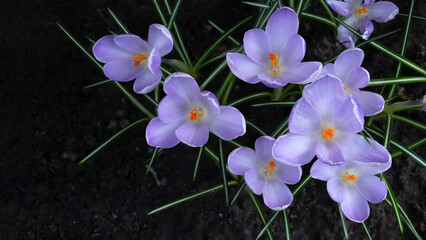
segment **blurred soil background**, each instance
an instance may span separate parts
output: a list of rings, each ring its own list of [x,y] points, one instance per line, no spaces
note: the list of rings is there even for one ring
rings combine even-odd
[[[109,6],[132,32],[146,39],[149,24],[160,22],[151,1],[141,0],[110,1],[102,0],[83,1],[34,0],[30,1],[0,1],[0,41],[2,49],[0,53],[0,154],[0,239],[254,239],[262,228],[247,194],[243,193],[233,206],[226,207],[222,191],[153,215],[146,215],[149,211],[188,194],[222,183],[220,170],[207,156],[203,156],[196,181],[191,181],[197,150],[181,144],[174,148],[162,152],[154,163],[151,172],[146,176],[146,163],[153,150],[145,141],[145,123],[126,133],[83,165],[78,165],[78,161],[119,130],[144,117],[111,83],[88,89],[82,88],[106,78],[71,42],[58,28],[55,22],[61,23],[90,50],[93,45],[86,37],[96,40],[112,31],[121,33],[105,9]],[[211,20],[226,29],[251,14],[255,17],[232,36],[242,42],[243,33],[252,27],[259,10],[235,0],[195,1],[185,0],[176,18],[191,58],[196,60],[202,53],[220,34],[207,23]],[[295,199],[289,210],[293,239],[343,239],[344,235],[336,204],[327,195],[325,182],[313,180]],[[422,236],[426,236],[425,170],[405,155],[393,160],[393,166],[385,174],[393,188],[397,198]],[[345,49],[338,43],[332,29],[308,19],[301,19],[299,32],[307,42],[306,60],[325,61]],[[399,232],[393,211],[385,202],[378,205],[370,204],[371,213],[367,223],[374,239],[414,239],[412,234],[406,226],[403,235]],[[253,108],[246,104],[239,108],[246,117],[271,133],[290,112],[290,108],[276,107]],[[394,77],[397,62],[366,45],[364,67],[370,71],[371,78]],[[414,19],[406,56],[426,69],[426,22]],[[399,53],[407,17],[397,16],[393,21],[383,24],[376,23],[372,37],[397,29],[402,31],[379,41]],[[394,122],[393,138],[408,145],[426,134],[400,122]],[[424,85],[400,85],[396,90],[401,96],[398,100],[423,98],[426,89]],[[230,101],[254,91],[269,90],[262,85],[249,85],[237,80]],[[362,226],[348,221],[348,228],[351,239],[367,239]],[[271,227],[277,239],[285,239],[283,220],[279,218]],[[252,148],[257,135],[249,128],[248,133],[237,140]],[[399,114],[425,123],[425,112],[412,110]],[[425,15],[426,1],[416,1],[415,15]],[[327,15],[316,0],[307,11]],[[214,65],[201,71],[197,79],[202,82],[214,69]],[[408,13],[409,1],[394,1],[400,8],[400,13]],[[225,70],[208,88],[215,91],[226,74]],[[227,40],[215,54],[225,51],[235,46]],[[416,72],[404,67],[401,76],[419,76]],[[154,112],[156,111],[143,96],[135,96]],[[424,146],[415,150],[422,158],[426,157]],[[210,137],[209,145],[217,150],[217,141]],[[383,117],[375,119],[375,124],[383,128]],[[269,220],[274,212],[264,207]],[[229,194],[233,197],[237,189],[232,187]],[[234,148],[226,145],[226,155]],[[304,177],[309,171],[309,166],[304,166]],[[173,52],[168,58],[178,57]],[[125,85],[131,92],[131,83]]]

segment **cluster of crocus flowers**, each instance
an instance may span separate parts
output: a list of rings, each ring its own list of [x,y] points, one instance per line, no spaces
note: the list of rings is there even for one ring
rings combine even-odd
[[[146,131],[146,140],[150,146],[165,148],[171,148],[181,142],[193,147],[200,147],[207,143],[209,136],[209,130],[219,137],[225,140],[232,140],[244,134],[246,130],[245,118],[236,108],[228,106],[220,106],[217,99],[213,93],[206,91],[201,91],[195,80],[190,75],[183,73],[173,73],[166,79],[163,87],[164,91],[167,95],[160,101],[158,108],[158,117],[152,119],[148,125]]]
[[[285,209],[290,205],[293,199],[293,196],[286,184],[295,184],[301,179],[302,170],[300,166],[292,166],[281,163],[274,158],[272,154],[272,148],[275,142],[274,138],[268,136],[264,136],[257,139],[255,143],[255,150],[247,147],[241,147],[234,150],[228,157],[228,166],[230,171],[235,174],[244,176],[247,185],[253,193],[258,195],[263,194],[263,197],[265,205],[276,211]]]
[[[133,86],[135,92],[143,94],[150,92],[158,86],[162,76],[162,72],[160,69],[161,57],[169,53],[173,47],[173,40],[169,31],[165,26],[158,24],[153,24],[149,26],[148,42],[133,34],[107,35],[98,40],[93,47],[93,52],[96,59],[105,64],[103,67],[104,74],[113,81],[127,82],[136,79]]]
[[[305,54],[306,46],[304,39],[297,34],[299,23],[297,15],[292,9],[285,7],[273,13],[266,26],[266,31],[259,29],[252,29],[246,32],[244,36],[244,49],[247,55],[236,53],[227,53],[227,63],[232,72],[240,79],[246,82],[253,84],[260,82],[269,87],[274,88],[281,87],[289,83],[308,83],[313,81],[321,71],[323,65],[319,62],[301,62]]]
[[[364,39],[366,39],[370,36],[374,29],[374,27],[371,20],[382,23],[392,20],[399,11],[398,7],[391,2],[385,1],[365,0],[363,4],[363,0],[347,0],[343,1],[333,0],[327,0],[327,4],[337,13],[347,18],[344,22],[354,29],[359,29]],[[343,26],[338,26],[338,41],[348,48],[353,48],[356,41],[356,36]]]

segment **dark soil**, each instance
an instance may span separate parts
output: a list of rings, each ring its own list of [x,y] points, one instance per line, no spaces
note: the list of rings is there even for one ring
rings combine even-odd
[[[131,31],[145,38],[149,24],[160,21],[151,2],[130,0],[109,2],[105,0],[84,1],[35,0],[31,1],[1,1],[0,6],[1,20],[0,85],[1,147],[0,170],[0,239],[254,239],[262,227],[247,195],[243,193],[233,206],[225,207],[223,191],[149,216],[148,212],[179,197],[222,183],[220,171],[211,160],[203,156],[196,181],[191,181],[197,150],[183,145],[162,152],[146,176],[146,161],[151,155],[152,149],[145,142],[145,125],[141,125],[121,137],[83,165],[76,164],[88,153],[119,130],[144,116],[111,83],[83,90],[84,86],[106,79],[57,28],[56,21],[64,25],[90,50],[91,44],[87,37],[96,40],[111,31],[120,32],[105,10],[111,7]],[[248,15],[258,16],[257,9],[243,4],[239,1],[216,1],[198,0],[183,2],[177,18],[185,43],[193,60],[220,34],[206,23],[211,20],[226,29]],[[344,237],[336,204],[327,196],[325,183],[313,180],[296,198],[289,210],[293,239],[340,239]],[[425,176],[426,171],[406,156],[395,158],[392,168],[385,174],[392,185],[397,198],[422,236],[426,236]],[[311,20],[303,19],[300,28],[300,33],[307,41],[307,60],[326,60],[344,50],[337,42],[333,31]],[[371,214],[367,222],[374,239],[413,239],[412,234],[406,226],[403,235],[399,232],[393,211],[386,203],[371,205]],[[289,108],[253,108],[245,105],[240,108],[247,119],[254,121],[270,133],[289,113]],[[397,62],[367,45],[364,64],[373,78],[394,77]],[[425,68],[426,44],[425,21],[414,20],[406,57]],[[426,134],[397,121],[393,130],[393,137],[404,144],[410,144]],[[396,90],[406,99],[420,99],[425,93],[425,85],[410,86],[402,85]],[[375,24],[374,36],[406,26],[406,17],[397,17],[394,21],[384,24]],[[268,89],[259,85],[251,86],[237,80],[231,100],[250,92]],[[400,52],[403,31],[380,41],[395,51]],[[352,239],[366,239],[362,225],[348,222],[349,233]],[[283,221],[279,219],[271,228],[278,239],[285,239]],[[425,113],[418,111],[409,111],[400,114],[425,123]],[[238,141],[252,147],[257,136],[250,131]],[[425,15],[426,2],[417,0],[414,14]],[[244,32],[254,23],[254,18],[234,36],[241,41]],[[408,13],[408,1],[398,1],[401,13]],[[315,1],[309,10],[325,15],[319,4]],[[404,66],[402,76],[419,75]],[[207,68],[199,76],[200,81],[209,75],[213,68]],[[424,147],[414,150],[422,157],[426,156]],[[220,50],[225,51],[234,45],[227,41]],[[136,97],[155,112],[143,96]],[[216,149],[218,143],[212,137],[209,144]],[[213,82],[210,87],[215,90],[221,82]],[[383,119],[378,118],[375,122],[382,128]],[[268,218],[274,213],[265,208]],[[236,188],[230,188],[230,195],[234,195]],[[309,172],[309,166],[305,166],[304,173]],[[226,155],[233,149],[227,146]],[[223,79],[225,75],[220,75],[216,81]]]

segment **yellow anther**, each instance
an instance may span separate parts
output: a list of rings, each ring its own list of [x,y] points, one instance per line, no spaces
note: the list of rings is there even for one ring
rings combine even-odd
[[[330,129],[324,126],[322,126],[323,130],[324,130],[322,134],[323,135],[323,139],[327,138],[327,139],[331,140],[334,136],[334,133],[335,129],[336,128]]]

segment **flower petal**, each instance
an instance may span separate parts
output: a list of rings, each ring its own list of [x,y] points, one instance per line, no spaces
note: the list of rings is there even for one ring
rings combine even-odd
[[[330,179],[335,177],[339,175],[339,166],[332,166],[323,162],[319,160],[318,160],[316,161],[315,161],[311,168],[310,173],[313,178],[318,179],[323,181],[327,181]]]
[[[364,39],[368,39],[368,38],[372,33],[374,30],[374,26],[369,17],[365,16],[365,17],[360,18],[359,25],[359,30],[360,30],[362,34],[362,38]]]
[[[372,175],[368,175],[370,176],[363,176],[356,180],[355,184],[358,190],[362,196],[370,202],[376,204],[381,202],[386,198],[387,192],[386,184],[382,181],[381,181],[379,177]]]
[[[244,117],[239,110],[233,107],[227,106],[220,106],[220,113],[216,115],[212,115],[208,123],[210,130],[216,135],[224,140],[228,141],[236,138],[243,135],[246,131],[246,123]]]
[[[261,195],[264,190],[266,183],[266,182],[265,178],[261,175],[260,175],[258,170],[256,169],[252,169],[247,171],[246,171],[244,175],[245,181],[247,185],[254,194]]]
[[[324,74],[324,76],[328,74],[333,75],[337,76],[336,75],[335,67],[333,63],[329,63],[327,64],[323,67],[321,75],[322,74]]]
[[[354,162],[356,165],[357,171],[360,176],[373,175],[379,174],[384,172],[390,168],[392,163],[391,157],[390,159],[389,157],[389,161],[384,163],[374,162],[369,163],[365,162]]]
[[[344,101],[340,107],[335,113],[333,118],[335,124],[336,130],[340,135],[340,133],[349,134],[354,134],[362,131],[364,124],[364,118],[362,110],[357,100],[350,94]]]
[[[237,53],[228,53],[226,58],[228,66],[234,75],[238,77],[240,79],[248,83],[253,84],[257,83],[261,80],[257,77],[263,70],[262,67],[258,64],[245,55]]]
[[[342,202],[345,200],[346,190],[345,184],[344,184],[340,178],[341,177],[333,177],[327,181],[327,191],[330,197],[336,202]],[[334,168],[338,168],[340,167],[336,167]]]
[[[313,138],[292,133],[288,133],[280,137],[279,137],[273,147],[273,157],[283,164],[287,164],[295,166],[302,165],[309,163],[315,155],[315,145],[316,143]]]
[[[298,134],[307,136],[311,136],[317,133],[321,128],[321,120],[313,106],[303,97],[297,101],[293,107],[290,115],[288,124],[290,132]]]
[[[258,75],[258,79],[266,86],[272,88],[276,88],[285,86],[287,83],[283,77],[281,76],[273,76],[269,73],[263,72]]]
[[[240,175],[244,175],[245,173],[246,172],[252,169],[256,169],[258,163],[256,162],[258,161],[256,157],[255,151],[253,151],[253,149],[246,147],[241,147],[234,150],[229,154],[228,161],[228,167],[230,171],[234,174]]]
[[[137,93],[141,94],[145,94],[150,92],[156,88],[160,82],[162,76],[162,72],[159,68],[153,73],[148,70],[142,71],[141,75],[138,76],[135,81],[133,86],[133,90]]]
[[[157,49],[161,56],[163,56],[169,53],[173,48],[173,39],[170,32],[169,31],[166,27],[160,24],[152,24],[149,26],[148,41],[149,45],[153,48]]]
[[[292,68],[283,70],[282,74],[282,78],[286,81],[280,81],[278,82],[289,83],[306,84],[311,82],[315,80],[318,77],[322,70],[322,64],[319,62],[312,61],[308,62],[302,62],[293,67]]]
[[[129,58],[132,54],[128,52],[121,48],[115,44],[114,39],[115,35],[108,35],[99,39],[94,45],[92,49],[94,55],[97,60],[103,63],[108,63],[106,62],[112,61],[123,58]]]
[[[138,36],[133,34],[122,34],[114,37],[114,41],[118,46],[127,51],[133,54],[142,54],[147,55],[150,51],[151,47],[142,39]]]
[[[347,74],[345,79],[343,79],[342,78],[344,86],[348,89],[345,89],[350,92],[353,90],[355,90],[366,87],[370,81],[370,77],[369,73],[365,68],[361,67],[356,67],[349,71],[349,73]]]
[[[246,32],[244,36],[243,43],[244,41],[244,49],[248,57],[255,62],[261,65],[263,65],[269,61],[270,61],[268,58],[268,54],[272,52],[272,49],[269,42],[268,38],[266,34],[263,30],[259,29],[251,29]]]
[[[379,113],[383,111],[384,105],[384,100],[382,96],[376,93],[367,91],[360,91],[359,94],[355,95],[362,109],[364,115],[367,116],[371,116]]]
[[[357,37],[344,26],[342,25],[341,24],[338,28],[338,34],[337,38],[341,44],[342,44],[347,48],[353,48],[357,39]],[[344,22],[350,26],[355,29],[358,29],[359,23],[357,17],[352,16],[347,19]]]
[[[147,65],[148,69],[152,72],[155,72],[159,70],[160,68],[161,62],[161,58],[160,53],[156,50],[158,49],[153,48],[149,56]]]
[[[124,82],[132,80],[136,78],[144,72],[146,72],[141,67],[133,65],[133,61],[130,57],[128,58],[123,58],[108,62],[104,65],[103,70],[105,75],[112,80],[123,82]]]
[[[201,93],[201,97],[199,101],[203,104],[209,114],[216,114],[220,113],[220,105],[215,95],[212,93],[208,91],[202,91]]]
[[[207,143],[209,136],[209,132],[207,124],[203,123],[193,122],[185,122],[179,126],[176,130],[175,132],[178,139],[184,143],[192,147],[200,147]]]
[[[364,57],[364,53],[361,49],[357,48],[352,48],[342,52],[337,58],[334,64],[336,72],[337,77],[341,79],[346,79],[348,74],[354,69],[360,67]]]
[[[343,212],[346,217],[355,222],[356,222],[360,223],[364,221],[368,218],[370,211],[368,203],[366,199],[360,194],[356,188],[347,188],[345,198],[343,202],[341,202],[341,207]]]
[[[171,95],[166,95],[161,101],[159,104],[158,109],[158,116],[162,122],[167,123],[175,122],[178,121],[182,121],[184,118],[189,116],[188,111],[188,101],[184,98],[179,95],[175,94],[169,94]]]
[[[266,33],[270,41],[273,53],[277,54],[282,52],[282,48],[287,44],[288,39],[297,33],[299,25],[297,14],[290,8],[286,7],[279,9],[272,14],[266,26]]]
[[[390,160],[390,155],[388,151],[381,145],[372,139],[368,138],[369,144],[362,136],[357,134],[347,135],[343,140],[342,138],[339,144],[344,155],[345,159],[349,159],[352,161],[370,163],[388,163]]]
[[[157,117],[151,120],[148,125],[146,129],[146,137],[147,143],[151,146],[156,147],[167,148],[171,148],[178,144],[181,141],[175,136],[175,131],[181,123],[180,122],[170,123],[164,123]]]
[[[272,154],[272,149],[274,145],[276,140],[273,138],[269,136],[263,136],[256,139],[255,144],[255,151],[256,155],[259,160],[260,161],[264,161],[266,162],[274,160],[274,158]]]
[[[368,10],[368,15],[369,17],[377,22],[382,23],[392,20],[396,15],[399,11],[398,7],[393,3],[388,1],[380,1],[367,8],[369,9]]]
[[[349,3],[340,1],[332,0],[326,0],[327,4],[337,13],[340,15],[347,17],[353,16],[352,15],[351,6]]]
[[[291,192],[285,184],[281,182],[272,180],[267,182],[263,190],[263,197],[265,205],[272,209],[273,210],[277,211],[285,209],[290,205],[293,200],[293,196]]]
[[[170,75],[165,80],[163,88],[165,93],[168,94],[174,93],[179,95],[183,97],[188,100],[193,100],[195,94],[200,92],[200,89],[196,81],[188,74],[179,72],[175,72]]]
[[[296,34],[289,38],[289,39],[279,56],[279,65],[283,65],[287,68],[291,68],[295,66],[301,62],[305,55],[306,47],[306,42],[300,35]]]
[[[282,182],[286,184],[295,184],[299,182],[301,178],[302,173],[302,169],[301,166],[292,166],[280,163],[278,165],[277,163],[277,168],[274,172],[274,174],[275,178]]]
[[[339,165],[344,163],[345,161],[344,157],[340,148],[338,144],[334,142],[332,142],[328,140],[323,140],[325,141],[319,141],[316,146],[315,152],[319,160],[320,160],[327,164],[332,165]]]

